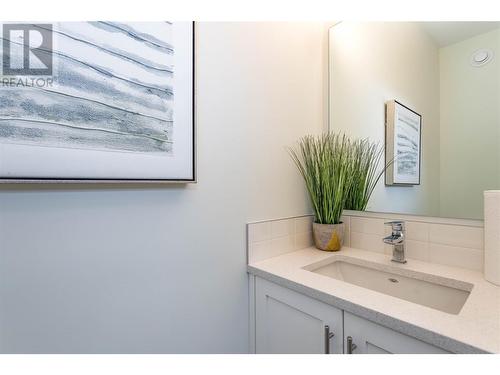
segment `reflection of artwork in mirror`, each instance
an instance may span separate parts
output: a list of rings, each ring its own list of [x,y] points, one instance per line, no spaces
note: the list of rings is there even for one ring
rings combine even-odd
[[[386,170],[386,185],[420,185],[421,123],[421,116],[407,107],[396,101],[393,100],[386,103],[386,161],[394,160],[393,165]]]
[[[377,184],[366,209],[370,211],[456,218],[483,219],[483,190],[500,190],[500,22],[357,22],[346,21],[335,24],[329,31],[329,130],[342,133],[353,138],[366,138],[375,143],[386,144],[384,104],[394,99],[422,115],[420,165],[414,164],[420,171],[413,176],[414,181],[420,175],[420,185],[403,184]]]

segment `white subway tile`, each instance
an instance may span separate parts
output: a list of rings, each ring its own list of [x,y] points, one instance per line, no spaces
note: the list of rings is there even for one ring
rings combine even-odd
[[[429,242],[439,244],[477,249],[483,249],[483,228],[451,225],[437,224],[430,224],[429,229]]]
[[[376,218],[371,218],[351,217],[350,222],[350,228],[351,232],[363,233],[368,234],[376,234],[382,236],[384,233],[384,220]],[[351,240],[352,243],[352,237]]]
[[[385,254],[392,257],[393,251],[393,246],[389,244],[385,244],[384,242],[384,252],[383,250],[384,254]]]
[[[483,267],[483,251],[475,249],[459,247],[430,243],[429,246],[429,261],[435,263],[464,268],[478,271],[482,271]]]
[[[269,256],[267,258],[273,257],[287,253],[295,250],[295,241],[294,236],[286,236],[270,240],[270,246],[268,252]]]
[[[470,226],[421,222],[408,220],[406,224],[406,254],[407,258],[481,271],[483,267],[483,228]],[[312,229],[313,215],[301,217],[248,224],[248,235],[249,261],[254,262],[313,246]],[[391,233],[391,228],[384,225],[384,219],[343,215],[342,220],[345,228],[344,241],[345,246],[392,255],[393,246],[383,243],[382,238]]]
[[[429,224],[421,222],[407,221],[405,224],[405,232],[407,240],[413,240],[425,242],[429,242]]]
[[[341,215],[340,220],[340,221],[344,223],[349,222],[350,224],[350,216]]]
[[[250,243],[263,241],[271,239],[271,222],[261,222],[257,223],[248,224],[248,242]]]
[[[422,261],[429,262],[429,243],[420,241],[410,240],[405,240],[405,252],[407,258],[414,259]]]
[[[295,230],[295,221],[292,217],[292,219],[287,219],[272,221],[271,224],[271,238],[274,239],[281,237],[293,235]]]
[[[306,217],[301,217],[295,218],[295,234],[299,234],[311,232],[312,228],[313,216],[304,216]]]
[[[348,216],[342,216],[341,219],[344,224],[344,240],[343,245],[349,247],[350,247],[350,217]]]
[[[354,248],[382,253],[385,253],[384,244],[382,240],[382,236],[380,235],[368,234],[364,233],[360,233],[352,231],[351,234],[351,247]]]
[[[261,241],[259,242],[255,242],[249,243],[248,248],[248,261],[250,264],[253,263],[269,258],[269,255],[270,241]]]
[[[307,248],[313,246],[313,241],[312,232],[307,232],[305,233],[299,233],[295,234],[295,250],[299,250]]]

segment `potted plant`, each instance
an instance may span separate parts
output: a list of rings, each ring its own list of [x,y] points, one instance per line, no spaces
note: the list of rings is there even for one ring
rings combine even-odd
[[[344,235],[344,225],[341,221],[341,216],[352,184],[351,141],[344,135],[328,133],[318,136],[305,136],[299,140],[297,149],[290,149],[290,153],[305,182],[316,218],[313,224],[313,235],[315,244],[318,249],[329,251],[338,251],[342,247]]]
[[[351,165],[352,183],[348,191],[345,204],[344,209],[360,211],[365,211],[369,200],[375,187],[386,170],[392,163],[390,160],[381,170],[377,171],[379,165],[383,155],[384,149],[378,143],[372,142],[365,138],[356,140],[351,143]]]

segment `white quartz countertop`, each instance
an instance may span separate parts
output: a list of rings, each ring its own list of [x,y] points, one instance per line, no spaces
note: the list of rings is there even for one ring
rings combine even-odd
[[[455,353],[500,353],[500,287],[486,281],[480,272],[423,262],[409,259],[407,264],[398,264],[390,261],[390,256],[378,253],[343,247],[341,251],[336,253],[326,252],[311,248],[300,250],[247,265],[250,273],[312,297],[382,325]],[[428,274],[430,279],[433,275],[473,284],[473,289],[459,314],[450,314],[328,277],[308,271],[302,268],[314,263],[334,261],[346,257],[377,263],[399,269],[401,274],[411,277],[414,272]]]

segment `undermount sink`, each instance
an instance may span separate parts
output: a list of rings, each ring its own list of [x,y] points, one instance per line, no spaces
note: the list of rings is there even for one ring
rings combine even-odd
[[[433,281],[429,281],[429,275],[420,274],[416,272],[411,272],[411,277],[406,276],[390,271],[390,267],[384,265],[380,270],[381,265],[367,262],[363,265],[347,260],[337,260],[325,265],[304,267],[306,270],[335,279],[418,304],[452,314],[458,314],[462,308],[471,292],[473,285],[468,283],[438,277],[431,275]]]

